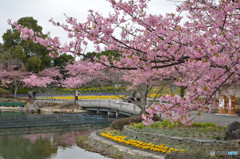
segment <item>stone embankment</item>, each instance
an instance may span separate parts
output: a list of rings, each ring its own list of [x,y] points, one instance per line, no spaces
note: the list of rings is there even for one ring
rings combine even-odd
[[[59,103],[55,101],[53,102],[40,101],[36,101],[32,103],[28,103],[28,104],[23,107],[25,108],[19,107],[9,107],[1,106],[0,108],[0,112],[9,111],[13,112],[17,112],[22,111],[28,113],[64,113],[74,113],[87,112],[84,110],[76,104],[75,106],[74,102],[68,102],[62,103],[64,102]]]
[[[0,108],[0,112],[16,112],[25,111],[25,108],[17,107],[11,107],[1,106]]]
[[[63,102],[65,103],[52,102],[36,101],[32,104],[28,104],[25,106],[27,114],[28,113],[39,113],[37,112],[46,113],[73,113],[86,112],[86,111],[82,109],[76,104],[73,103],[75,102]]]

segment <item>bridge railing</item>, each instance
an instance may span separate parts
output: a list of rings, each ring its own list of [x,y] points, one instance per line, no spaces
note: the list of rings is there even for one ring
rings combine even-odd
[[[89,99],[82,99],[78,101],[78,103],[81,107],[85,107],[92,108],[90,107],[99,108],[105,108],[114,109],[114,110],[126,112],[134,114],[139,114],[140,112],[140,108],[136,106],[136,105],[132,103],[128,103],[117,100],[107,99],[99,99],[95,100]]]
[[[135,103],[131,103],[123,102],[122,100],[104,99],[81,99],[77,101],[77,102],[80,107],[87,108],[103,108],[110,109],[118,111],[126,112],[132,114],[140,114],[141,109],[134,104]],[[52,101],[63,102],[72,101],[73,103],[73,100],[65,99],[60,99],[56,100],[52,100]],[[154,104],[158,104],[162,102],[158,99],[157,99],[155,100],[154,100]],[[154,99],[149,98],[147,100],[147,104],[149,104]]]

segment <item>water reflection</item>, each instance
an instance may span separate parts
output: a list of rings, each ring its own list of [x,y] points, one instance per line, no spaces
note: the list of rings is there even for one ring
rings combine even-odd
[[[59,148],[56,154],[52,156],[51,155],[51,159],[106,159],[106,157],[102,156],[98,155],[100,154],[95,153],[91,153],[91,155],[83,149],[80,148],[76,146],[72,146],[71,148]]]
[[[108,126],[110,124],[101,124],[90,124],[69,126],[55,127],[47,127],[27,128],[20,129],[22,128],[7,129],[1,130],[0,137],[0,159],[60,159],[104,159],[105,157],[100,155],[100,154],[88,152],[76,146],[76,137],[86,135],[95,130]]]
[[[58,147],[56,144],[52,144],[50,140],[40,138],[32,142],[28,139],[24,138],[21,136],[3,136],[5,137],[0,137],[0,156],[1,156],[5,159],[26,159],[30,158],[39,159],[43,159],[51,157],[52,154],[57,153]]]
[[[76,146],[76,137],[86,135],[90,133],[94,129],[92,126],[91,130],[72,131],[56,133],[36,133],[32,134],[14,135],[8,135],[0,136],[0,156],[6,159],[63,159],[68,158],[66,159],[84,158],[82,159],[89,158],[93,158],[95,159],[106,158],[96,153],[88,152]]]

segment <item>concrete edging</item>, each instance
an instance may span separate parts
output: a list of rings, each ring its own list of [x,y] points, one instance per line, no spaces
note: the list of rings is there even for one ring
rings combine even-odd
[[[152,135],[156,136],[156,135],[160,137],[165,137],[170,139],[179,140],[189,140],[202,143],[215,143],[228,144],[228,142],[226,141],[212,140],[196,139],[185,137],[171,137],[163,135],[161,135],[154,133],[138,132],[135,131],[128,128],[126,127],[128,126],[124,126],[124,129],[122,130],[127,131],[131,131],[132,133],[136,133],[134,134],[140,133],[148,135]]]
[[[154,133],[139,132],[129,129],[126,124],[123,129],[124,134],[131,137],[132,136],[139,136],[150,139],[150,138],[153,140],[157,139],[157,141],[160,141],[168,143],[173,143],[177,145],[182,144],[186,144],[194,147],[195,146],[200,147],[198,146],[202,146],[215,149],[220,148],[220,149],[222,148],[227,149],[225,148],[239,147],[240,145],[240,140],[221,141],[217,140],[212,140],[196,139],[184,137],[171,137]]]

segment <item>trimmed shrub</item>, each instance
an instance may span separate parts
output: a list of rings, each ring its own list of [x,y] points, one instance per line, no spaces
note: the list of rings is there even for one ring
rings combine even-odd
[[[130,117],[118,119],[114,120],[110,125],[110,127],[114,129],[118,129],[122,130],[124,126],[129,124],[132,123],[138,123],[142,122],[142,118],[139,116],[133,116],[135,117]]]
[[[157,122],[155,121],[162,121],[161,117],[160,117],[156,115],[154,115],[153,120],[153,121]]]
[[[195,122],[190,126],[193,127],[217,127],[216,124],[215,124],[211,122],[203,123],[205,122]]]
[[[10,94],[8,91],[2,88],[0,88],[0,96],[9,96]]]

